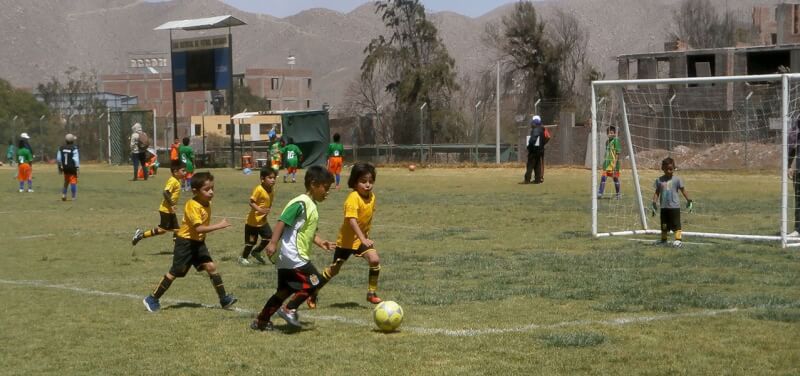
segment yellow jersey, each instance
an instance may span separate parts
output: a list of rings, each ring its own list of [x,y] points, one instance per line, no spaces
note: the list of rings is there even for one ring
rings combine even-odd
[[[179,229],[176,235],[178,237],[191,240],[204,241],[206,234],[197,232],[195,228],[199,225],[210,225],[211,211],[210,205],[204,206],[193,198],[186,203],[184,207],[184,215]]]
[[[368,197],[363,197],[357,192],[353,191],[348,196],[344,204],[344,219],[337,238],[337,246],[342,248],[351,249],[359,249],[361,242],[349,223],[349,218],[355,218],[364,236],[368,238],[371,227],[371,223],[375,207],[375,196],[371,191]]]
[[[272,204],[272,197],[260,183],[253,190],[249,199],[257,206],[263,209],[271,208]],[[250,226],[257,227],[264,226],[267,222],[267,215],[259,213],[251,207],[248,215],[246,219],[246,224]],[[274,193],[274,186],[273,191]]]
[[[170,200],[177,205],[180,196],[181,188],[181,183],[173,176],[171,176],[166,183],[164,190],[170,193]],[[160,212],[167,213],[172,213],[172,208],[169,202],[162,196],[162,200],[159,209]]]

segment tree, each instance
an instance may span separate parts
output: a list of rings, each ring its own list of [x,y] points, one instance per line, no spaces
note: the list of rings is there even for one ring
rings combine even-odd
[[[41,136],[44,130],[39,128],[40,123],[40,118],[44,117],[45,119],[49,117],[49,110],[30,93],[24,90],[15,88],[6,80],[0,79],[0,140],[16,144],[18,140],[20,133],[26,132],[39,140],[34,142],[34,150],[37,154],[43,151],[35,149],[41,149],[43,140]],[[38,125],[33,128],[32,125]]]
[[[373,120],[373,125],[375,136],[375,142],[383,144],[391,144],[395,142],[393,129],[391,120],[391,116],[385,116],[385,114],[393,114],[393,105],[389,94],[385,89],[387,83],[383,74],[374,74],[367,76],[360,76],[349,84],[345,94],[347,98],[345,112],[353,114],[359,117],[364,116],[371,116]],[[364,141],[363,135],[359,139]]]
[[[503,77],[505,92],[514,92],[519,95],[518,111],[525,112],[530,110],[537,99],[551,99],[558,98],[561,93],[562,69],[563,53],[556,47],[547,34],[545,22],[539,18],[532,3],[528,1],[519,1],[511,14],[502,17],[500,24],[491,23],[487,25],[484,41],[487,45],[496,50],[504,66]]]
[[[264,111],[268,110],[265,98],[252,94],[251,89],[247,86],[241,86],[235,85],[233,90],[234,96],[234,114],[242,112],[246,109],[250,112],[257,111]],[[228,113],[227,105],[221,109],[221,113]],[[231,100],[226,94],[226,101]]]
[[[672,31],[669,36],[673,39],[677,38],[686,42],[694,48],[718,48],[735,46],[737,40],[747,36],[747,32],[741,32],[748,27],[737,21],[732,11],[726,11],[720,16],[710,0],[684,0],[673,16],[677,30]]]
[[[416,124],[418,109],[423,103],[427,103],[427,128],[431,142],[440,130],[432,115],[448,107],[452,92],[459,89],[455,81],[454,62],[438,35],[438,29],[426,18],[424,6],[417,0],[391,0],[376,2],[376,13],[380,13],[382,21],[390,33],[388,38],[383,35],[373,38],[364,51],[366,55],[361,67],[362,79],[369,79],[377,74],[387,81],[386,89],[394,98],[395,120],[398,125],[393,132],[397,142],[412,142],[416,138],[415,127],[404,125]]]

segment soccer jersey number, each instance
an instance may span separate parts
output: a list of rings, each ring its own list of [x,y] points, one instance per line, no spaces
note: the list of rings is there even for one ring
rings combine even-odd
[[[185,165],[188,161],[188,160],[185,154],[183,155],[181,155],[181,160]]]
[[[287,153],[287,159],[292,159],[296,158],[296,154],[295,153],[293,150],[288,150]]]
[[[337,157],[341,156],[340,155],[340,154],[339,150],[335,150],[334,152],[334,156]]]
[[[20,164],[25,163],[25,159],[24,156],[18,156],[19,162]]]

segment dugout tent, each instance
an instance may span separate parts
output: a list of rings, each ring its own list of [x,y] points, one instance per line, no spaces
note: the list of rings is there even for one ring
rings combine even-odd
[[[315,111],[299,111],[285,112],[281,113],[282,121],[282,136],[288,143],[288,139],[292,138],[294,142],[301,150],[304,158],[301,167],[304,168],[314,165],[326,165],[327,157],[327,149],[330,142],[330,133],[328,112],[323,110]]]

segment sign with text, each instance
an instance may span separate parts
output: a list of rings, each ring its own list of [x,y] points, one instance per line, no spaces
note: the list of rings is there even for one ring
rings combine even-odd
[[[172,66],[174,78],[174,91],[179,92],[193,91],[224,90],[230,88],[232,68],[230,42],[227,35],[220,35],[186,39],[177,39],[172,41]]]

